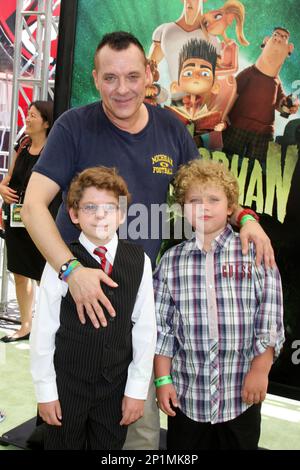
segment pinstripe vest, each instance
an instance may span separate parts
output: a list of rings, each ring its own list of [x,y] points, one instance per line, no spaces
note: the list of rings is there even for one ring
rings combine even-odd
[[[109,382],[126,378],[128,366],[132,359],[132,337],[131,333],[132,327],[131,317],[140,283],[142,278],[144,265],[144,254],[141,246],[119,240],[111,277],[118,284],[118,288],[110,288],[101,282],[101,287],[115,309],[116,317],[112,318],[104,308],[105,315],[108,323],[107,327],[96,329],[86,315],[86,325],[80,323],[76,309],[76,305],[68,291],[66,296],[62,299],[60,315],[60,327],[57,332],[55,341],[56,346],[54,362],[57,372],[62,371],[89,382],[94,382],[104,377]],[[84,266],[99,269],[99,264],[79,242],[74,242],[69,245],[72,253]]]

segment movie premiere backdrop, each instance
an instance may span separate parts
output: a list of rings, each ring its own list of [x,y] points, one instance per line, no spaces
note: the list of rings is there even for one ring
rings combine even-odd
[[[116,30],[123,30],[133,32],[144,46],[152,72],[153,82],[146,90],[147,101],[156,106],[167,106],[188,128],[196,141],[201,157],[220,160],[230,167],[240,181],[240,204],[253,209],[259,214],[261,223],[271,238],[282,278],[284,294],[286,342],[279,358],[272,368],[270,391],[300,400],[300,247],[300,188],[299,152],[300,140],[300,115],[297,109],[300,90],[300,42],[297,11],[299,6],[297,0],[245,0],[241,2],[229,0],[79,0],[72,2],[62,2],[56,97],[56,113],[60,114],[66,107],[82,105],[100,99],[92,81],[93,55],[102,34]]]
[[[6,166],[3,154],[8,151],[11,114],[11,106],[13,87],[13,70],[15,43],[16,0],[0,0],[0,169]],[[36,14],[25,16],[27,27],[22,33],[21,64],[22,67],[26,66],[26,72],[24,74],[28,79],[33,78],[34,72],[34,68],[29,62],[35,51],[29,32],[36,38],[37,27],[38,28]],[[28,108],[28,102],[32,101],[33,92],[31,84],[23,87],[23,93],[20,92],[18,98],[18,127],[21,128],[25,126],[25,120]],[[51,33],[50,59],[49,72],[52,79],[55,79],[55,69],[57,49],[57,32],[52,28]],[[27,11],[38,11],[38,0],[28,0],[22,4]],[[53,10],[53,15],[60,17],[60,3],[58,0]]]

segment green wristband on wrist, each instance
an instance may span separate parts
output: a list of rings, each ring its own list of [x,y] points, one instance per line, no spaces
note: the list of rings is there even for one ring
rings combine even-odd
[[[245,215],[241,218],[240,223],[241,228],[247,221],[256,221],[256,220],[252,215],[248,214],[246,215]]]
[[[171,375],[167,375],[169,376],[164,376],[157,378],[154,381],[154,385],[155,383],[156,388],[158,388],[164,385],[168,384],[173,383]]]

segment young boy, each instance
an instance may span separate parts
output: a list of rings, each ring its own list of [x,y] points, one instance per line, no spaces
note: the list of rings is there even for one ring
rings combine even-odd
[[[185,215],[195,230],[195,237],[172,248],[164,255],[154,275],[158,332],[155,362],[155,370],[158,405],[168,416],[167,448],[171,450],[186,449],[194,450],[207,449],[257,449],[260,433],[260,409],[267,392],[268,376],[274,357],[278,355],[284,340],[281,281],[277,268],[270,270],[255,266],[255,252],[253,247],[243,257],[239,238],[227,223],[227,219],[238,203],[238,184],[236,179],[222,164],[211,161],[195,160],[181,167],[175,179],[175,193],[177,201],[184,207]]]
[[[120,199],[129,201],[127,185],[114,168],[94,167],[81,172],[71,183],[67,201],[72,222],[79,225],[82,231],[78,240],[69,245],[74,256],[61,271],[58,279],[56,272],[47,264],[41,281],[39,302],[31,336],[31,368],[38,403],[39,413],[46,423],[45,449],[82,449],[86,448],[112,450],[121,449],[126,438],[127,426],[141,417],[150,381],[156,340],[156,328],[151,263],[140,247],[118,239],[116,232],[126,215],[120,204]],[[104,270],[117,284],[117,288],[102,287],[106,295],[114,301],[116,315],[113,319],[107,314],[107,326],[95,329],[90,320],[83,326],[76,315],[76,306],[68,290],[67,277],[82,266]]]

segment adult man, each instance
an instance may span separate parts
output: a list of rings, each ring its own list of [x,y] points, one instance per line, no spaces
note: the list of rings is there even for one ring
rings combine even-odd
[[[168,65],[169,77],[171,82],[178,80],[178,61],[179,53],[183,45],[191,39],[203,39],[208,40],[214,45],[219,53],[220,51],[220,45],[216,37],[208,34],[202,30],[200,21],[203,10],[203,0],[180,0],[184,4],[181,16],[175,22],[165,23],[157,27],[153,33],[152,38],[153,42],[148,56],[158,64],[164,57]]]
[[[287,98],[283,90],[279,76],[280,70],[286,59],[293,52],[294,46],[289,41],[290,34],[288,30],[282,27],[275,27],[272,36],[264,39],[262,46],[262,51],[255,64],[245,69],[236,76],[238,96],[234,105],[229,114],[230,125],[223,133],[224,152],[232,153],[260,160],[264,168],[269,142],[273,139],[275,115],[275,110],[281,111],[286,110]],[[297,113],[299,106],[298,101],[288,109],[290,114]]]
[[[152,204],[162,204],[166,199],[168,184],[179,165],[198,156],[198,151],[185,127],[178,120],[165,110],[144,104],[145,90],[150,76],[146,58],[142,47],[138,40],[129,33],[117,32],[104,35],[98,46],[95,55],[95,69],[93,73],[95,84],[101,95],[103,101],[67,111],[56,122],[39,163],[35,168],[29,184],[22,215],[29,232],[37,245],[53,268],[58,272],[73,255],[62,239],[48,212],[48,205],[60,188],[65,193],[74,175],[81,170],[98,164],[116,167],[127,182],[133,201],[144,204],[150,214]],[[114,288],[118,286],[100,270],[79,267],[67,279],[70,292],[77,305],[80,322],[85,323],[85,313],[89,316],[95,327],[108,326],[99,301],[113,317],[115,313],[110,301],[104,296],[99,281],[103,281]],[[156,405],[153,399],[152,404],[152,421],[144,417],[129,428],[125,449],[154,449],[158,448],[159,428]],[[79,236],[72,224],[63,205],[58,215],[57,224],[65,240],[69,241]],[[147,253],[154,261],[162,239],[152,239],[147,237],[141,241]],[[258,224],[249,222],[252,233],[251,238],[256,237],[261,230]],[[264,243],[269,260],[269,241],[265,236]],[[248,242],[247,235],[244,241],[244,249]]]

